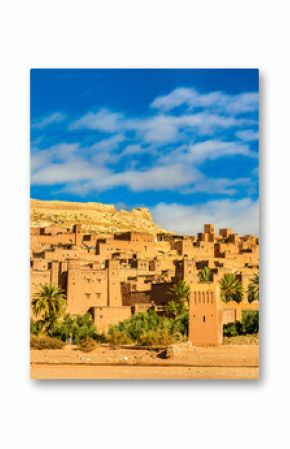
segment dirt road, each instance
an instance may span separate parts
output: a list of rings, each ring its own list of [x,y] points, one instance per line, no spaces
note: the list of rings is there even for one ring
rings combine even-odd
[[[152,366],[112,366],[64,365],[38,365],[31,368],[31,377],[39,379],[257,379],[259,374],[258,367],[192,367]]]
[[[226,345],[217,347],[200,347],[170,359],[161,359],[155,351],[103,347],[99,347],[95,350],[87,354],[83,353],[68,345],[65,349],[57,350],[31,350],[31,377],[35,379],[257,379],[259,375],[259,347],[255,345]]]

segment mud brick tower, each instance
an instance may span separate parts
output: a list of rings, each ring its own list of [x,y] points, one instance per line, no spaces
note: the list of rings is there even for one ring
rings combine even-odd
[[[215,284],[203,284],[199,283],[191,286],[191,291],[189,305],[189,339],[193,345],[217,345],[222,344],[223,333],[222,316],[222,310],[219,303],[218,286]]]

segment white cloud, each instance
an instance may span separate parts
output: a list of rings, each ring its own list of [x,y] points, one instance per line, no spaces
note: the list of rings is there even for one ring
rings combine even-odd
[[[113,112],[103,109],[97,112],[90,112],[86,114],[70,124],[69,130],[86,129],[97,130],[102,132],[111,133],[117,132],[125,134],[128,132],[134,134],[134,138],[148,143],[160,144],[170,142],[175,142],[185,137],[189,130],[201,135],[210,134],[217,130],[222,130],[245,126],[244,124],[251,125],[253,121],[214,113],[202,112],[191,114],[186,113],[177,116],[173,115],[159,114],[144,118],[130,119],[119,113]]]
[[[107,137],[92,144],[78,143],[62,143],[44,149],[32,148],[31,167],[31,183],[41,185],[65,184],[65,191],[80,192],[99,191],[124,186],[135,192],[150,190],[178,190],[182,195],[199,192],[210,194],[221,194],[231,196],[237,193],[238,187],[252,184],[247,174],[239,173],[237,179],[221,178],[210,178],[201,171],[205,169],[201,164],[206,161],[237,155],[257,158],[256,153],[251,150],[250,143],[254,136],[251,132],[255,120],[239,116],[240,113],[255,111],[257,107],[257,93],[249,93],[229,95],[220,92],[213,92],[202,94],[193,89],[179,88],[164,96],[156,98],[151,105],[155,110],[148,116],[131,118],[120,113],[105,109],[87,113],[70,124],[69,130],[85,129],[107,133]],[[40,128],[65,119],[61,113],[55,113],[41,119],[33,125]],[[186,110],[175,115],[172,111],[178,106],[185,106]],[[227,141],[234,133],[241,140]],[[142,154],[150,155],[146,163]],[[96,135],[93,131],[90,139]],[[154,165],[151,164],[154,155]]]
[[[259,231],[259,209],[258,202],[249,198],[245,198],[240,200],[217,200],[204,203],[200,205],[190,206],[175,204],[169,204],[161,203],[151,209],[154,219],[160,226],[181,234],[192,235],[202,231],[204,223],[210,223],[214,224],[217,230],[224,227],[230,227],[233,231],[242,234],[251,234],[258,235]]]
[[[209,178],[205,176],[201,175],[199,180],[196,184],[189,188],[185,189],[183,193],[199,193],[197,192],[212,194],[221,194],[231,196],[237,193],[236,188],[233,187],[240,186],[248,186],[252,184],[250,178],[237,178],[233,179],[225,178]]]
[[[238,178],[234,179],[224,178],[209,178],[204,175],[198,170],[188,165],[175,164],[149,168],[145,170],[139,170],[131,169],[120,172],[115,172],[102,166],[75,159],[59,164],[52,163],[42,170],[38,170],[32,176],[32,182],[36,184],[56,184],[67,183],[63,191],[82,194],[90,192],[98,192],[118,187],[126,187],[134,192],[157,191],[166,190],[177,191],[185,195],[193,193],[221,194],[231,196],[237,193],[236,187],[241,185],[246,187],[250,185],[250,178]]]
[[[257,111],[259,107],[259,97],[257,92],[247,92],[249,93],[244,93],[236,95],[230,96],[226,99],[226,103],[225,109],[228,113],[235,114],[248,113]]]
[[[79,147],[78,143],[69,144],[65,143],[61,143],[47,148],[42,150],[37,147],[32,147],[31,152],[31,159],[30,164],[32,173],[36,171],[35,170],[43,168],[53,161],[61,162],[75,154]]]
[[[143,169],[136,169],[133,162],[130,169],[114,170],[107,166],[118,162],[123,155],[134,155],[146,150],[138,145],[128,145],[123,152],[115,153],[111,149],[122,140],[122,136],[118,135],[87,147],[82,147],[77,143],[63,143],[41,150],[33,149],[31,159],[31,184],[38,185],[67,184],[65,190],[74,193],[80,192],[99,191],[124,186],[135,192],[150,190],[173,190],[178,189],[179,193],[186,194],[201,192],[211,194],[235,195],[237,185],[250,185],[250,180],[246,178],[229,179],[225,178],[208,178],[197,168],[197,164],[207,159],[213,159],[224,155],[237,154],[250,155],[247,147],[241,147],[226,143],[210,141],[188,147],[182,147],[175,150],[162,157],[156,157],[156,165]]]
[[[236,132],[236,136],[240,139],[247,142],[255,141],[259,139],[259,135],[258,131],[254,131],[250,129],[246,130],[241,130]]]
[[[35,185],[47,185],[67,183],[89,179],[96,178],[100,175],[100,170],[102,177],[108,172],[99,168],[94,167],[89,163],[79,158],[71,158],[66,161],[59,163],[51,162],[53,163],[48,164],[36,171],[32,172],[31,177],[31,183]]]
[[[94,150],[105,151],[116,150],[119,146],[119,144],[125,140],[125,139],[124,135],[120,134],[115,134],[115,135],[97,142],[93,145]]]
[[[32,120],[31,125],[32,128],[43,129],[52,124],[59,123],[65,120],[66,116],[62,113],[58,112],[56,112],[47,116],[40,118]]]
[[[170,111],[180,106],[184,106],[191,110],[200,108],[203,109],[221,111],[225,114],[226,113],[235,115],[250,112],[257,111],[258,107],[258,92],[247,92],[234,95],[229,95],[218,91],[203,94],[192,88],[177,88],[166,95],[157,97],[151,104],[152,108],[165,112]]]
[[[164,155],[159,158],[159,163],[171,163],[174,161],[185,165],[189,164],[197,166],[207,160],[214,160],[223,157],[240,155],[246,157],[257,158],[257,154],[251,150],[247,144],[229,141],[209,140],[190,145],[183,145]]]
[[[213,160],[221,157],[228,156],[240,155],[250,157],[256,157],[255,153],[251,151],[249,147],[245,145],[234,142],[221,141],[209,140],[210,141],[201,142],[190,146],[188,152],[188,158],[192,161],[201,162],[205,160]]]
[[[233,127],[240,127],[244,125],[244,120],[237,119],[230,117],[223,116],[215,114],[199,113],[195,114],[185,114],[177,116],[169,115],[158,115],[151,118],[127,123],[128,128],[136,131],[145,142],[156,143],[161,143],[176,142],[181,139],[187,140],[186,136],[189,131],[202,135],[211,134],[216,130],[221,129],[229,129]]]
[[[137,144],[132,144],[134,145],[129,145],[122,151],[121,155],[122,157],[125,156],[140,154],[144,152],[144,148],[141,145]]]
[[[97,130],[105,132],[115,132],[120,130],[122,126],[122,121],[123,117],[122,114],[109,111],[108,109],[102,109],[97,112],[89,112],[75,121],[71,123],[69,128],[72,130],[85,128]]]
[[[174,189],[178,188],[182,190],[188,183],[197,181],[199,178],[199,172],[189,167],[186,168],[180,165],[166,165],[168,166],[157,167],[153,167],[146,170],[128,170],[121,172],[107,172],[104,177],[94,177],[90,179],[90,188],[95,191],[108,189],[121,186],[127,187],[135,192],[150,190],[159,190]]]
[[[175,108],[184,105],[190,106],[191,108],[196,107],[205,107],[210,105],[214,102],[218,101],[221,94],[218,92],[207,94],[200,95],[195,89],[185,88],[178,88],[173,90],[173,91],[166,95],[157,97],[151,104],[151,108],[158,109],[164,111],[170,111]]]

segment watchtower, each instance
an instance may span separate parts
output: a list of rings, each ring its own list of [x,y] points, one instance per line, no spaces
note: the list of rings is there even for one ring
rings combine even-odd
[[[200,284],[191,285],[191,289],[189,305],[189,339],[193,345],[217,345],[222,344],[223,333],[222,316],[222,310],[220,306],[218,297],[219,293],[217,284],[213,283],[209,284]]]
[[[120,276],[120,265],[119,260],[110,260],[106,263],[108,263],[108,306],[113,307],[121,307],[122,305],[121,289]]]
[[[74,228],[75,240],[75,246],[80,246],[82,241],[81,226],[81,224],[75,224],[73,230]]]

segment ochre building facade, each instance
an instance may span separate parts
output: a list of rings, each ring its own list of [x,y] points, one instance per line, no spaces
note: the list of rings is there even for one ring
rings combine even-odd
[[[160,234],[154,235],[136,232],[126,232],[115,234],[102,234],[83,232],[80,224],[76,224],[70,229],[53,227],[43,228],[31,228],[31,261],[30,265],[31,299],[43,284],[50,284],[62,288],[67,296],[67,312],[74,315],[89,312],[93,317],[98,331],[106,332],[110,326],[130,317],[134,313],[154,308],[158,313],[162,314],[169,299],[168,291],[177,280],[184,280],[191,288],[189,312],[190,316],[189,337],[194,344],[217,344],[221,342],[222,324],[240,319],[244,310],[257,310],[258,305],[247,301],[246,294],[241,304],[220,302],[218,290],[219,280],[227,273],[235,273],[240,279],[246,293],[251,278],[259,269],[259,242],[257,237],[251,235],[241,236],[228,229],[221,229],[216,233],[213,225],[209,224],[204,225],[204,231],[196,236],[184,236],[168,234]],[[207,265],[213,272],[213,282],[206,284],[199,283],[198,272]]]

